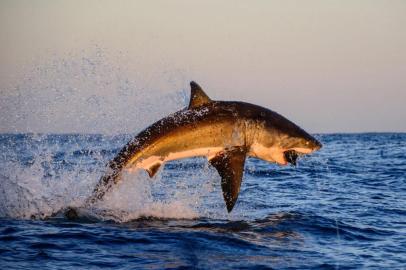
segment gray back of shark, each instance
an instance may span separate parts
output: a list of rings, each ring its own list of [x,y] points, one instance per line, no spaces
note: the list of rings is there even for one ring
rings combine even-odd
[[[188,107],[156,122],[141,132],[124,147],[113,160],[109,162],[107,171],[97,185],[91,197],[87,199],[86,204],[90,205],[101,199],[121,178],[123,171],[130,171],[138,169],[143,169],[147,171],[150,177],[154,176],[162,165],[168,161],[196,156],[206,156],[210,164],[216,168],[221,178],[221,184],[224,198],[228,212],[232,210],[237,200],[241,185],[246,157],[249,156],[284,165],[288,163],[296,164],[297,157],[303,154],[308,154],[320,148],[321,144],[313,137],[292,122],[277,113],[265,108],[244,102],[212,101],[204,92],[198,84],[191,82],[191,97]]]

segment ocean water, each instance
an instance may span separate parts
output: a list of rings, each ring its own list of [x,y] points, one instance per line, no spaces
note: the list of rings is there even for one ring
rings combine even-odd
[[[44,219],[37,217],[46,217],[68,206],[80,207],[104,171],[106,162],[114,156],[133,135],[107,136],[100,135],[12,134],[0,134],[0,269],[233,269],[406,269],[406,134],[392,133],[378,134],[325,134],[316,136],[324,145],[320,151],[300,160],[297,167],[282,167],[254,159],[247,160],[240,197],[232,213],[228,214],[222,199],[219,176],[202,157],[171,162],[152,180],[142,171],[124,176],[124,180],[100,203],[92,209],[81,209],[79,220],[68,220],[60,215]]]

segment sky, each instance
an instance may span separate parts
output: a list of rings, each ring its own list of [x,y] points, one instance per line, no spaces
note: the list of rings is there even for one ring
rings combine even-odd
[[[406,132],[406,1],[356,1],[271,1],[241,1],[235,0],[209,1],[116,1],[0,0],[0,132],[83,133],[134,133],[162,117],[185,106],[189,93],[189,81],[196,80],[213,100],[240,100],[261,105],[278,112],[311,133],[352,132]]]

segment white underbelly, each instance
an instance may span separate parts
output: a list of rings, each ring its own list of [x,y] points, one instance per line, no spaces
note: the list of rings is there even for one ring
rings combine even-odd
[[[187,158],[194,157],[205,157],[209,160],[224,149],[223,147],[206,147],[202,148],[198,148],[179,152],[168,153],[170,154],[166,156],[151,156],[137,161],[127,166],[125,170],[130,172],[134,171],[138,169],[143,169],[147,170],[152,167],[156,165],[157,163],[161,164],[169,161]]]

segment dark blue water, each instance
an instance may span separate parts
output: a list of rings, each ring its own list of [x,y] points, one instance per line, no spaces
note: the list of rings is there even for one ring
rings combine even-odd
[[[83,209],[79,220],[71,221],[59,216],[43,220],[34,220],[30,217],[47,216],[69,205],[79,206],[89,194],[103,172],[105,164],[131,136],[71,135],[0,135],[0,269],[142,269],[176,269],[180,268],[215,269],[239,268],[244,269],[406,269],[406,134],[334,134],[317,136],[324,145],[321,151],[300,160],[298,167],[281,167],[253,159],[248,160],[241,192],[237,205],[231,214],[227,214],[222,200],[219,175],[202,159],[192,159],[168,163],[155,180],[150,180],[144,171],[126,175],[124,181],[94,209]]]

